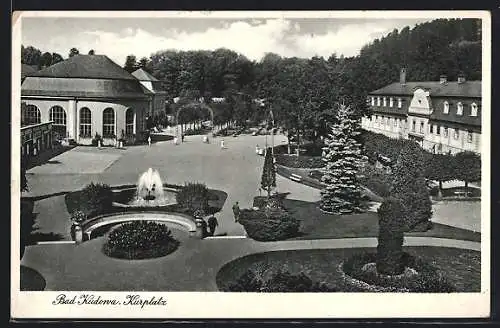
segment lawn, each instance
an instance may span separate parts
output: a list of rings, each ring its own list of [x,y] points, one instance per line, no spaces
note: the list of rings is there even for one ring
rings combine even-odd
[[[285,199],[284,204],[285,208],[290,211],[293,217],[301,221],[300,236],[293,239],[318,239],[376,237],[378,236],[378,215],[373,212],[367,212],[358,214],[344,215],[333,215],[322,212],[318,207],[316,203],[306,202],[297,200]],[[425,232],[417,232],[407,233],[406,236],[419,236],[445,238],[465,240],[481,242],[481,234],[467,230],[437,223],[434,223],[433,228]]]
[[[40,273],[35,270],[25,266],[21,265],[20,268],[20,291],[44,291],[46,284],[45,280]]]
[[[280,251],[260,253],[242,257],[228,263],[219,270],[216,280],[219,290],[228,292],[228,286],[249,269],[261,271],[265,275],[269,275],[280,270],[286,270],[293,274],[303,273],[308,276],[314,281],[326,283],[327,285],[341,289],[345,287],[345,282],[340,267],[344,259],[362,252],[375,252],[375,249],[367,248],[353,248],[349,249],[328,249]],[[404,247],[405,251],[415,256],[422,258],[443,273],[459,292],[479,292],[481,288],[481,278],[480,253],[475,251],[440,247]]]

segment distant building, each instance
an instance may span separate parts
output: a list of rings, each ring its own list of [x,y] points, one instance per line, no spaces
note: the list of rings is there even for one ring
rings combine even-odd
[[[390,84],[382,88],[369,93],[368,101],[372,111],[371,117],[362,117],[362,127],[367,130],[383,134],[392,138],[402,138],[415,140],[424,148],[435,153],[455,153],[463,151],[472,151],[480,154],[481,144],[481,81],[467,81],[462,74],[456,81],[448,81],[445,75],[441,76],[440,81],[414,82],[406,82],[406,71],[402,69],[399,82]]]
[[[135,77],[104,55],[77,55],[36,72],[27,73],[21,87],[22,117],[22,126],[50,122],[56,139],[73,140],[80,144],[90,144],[96,133],[103,137],[103,145],[114,144],[115,140],[123,135],[129,140],[136,139],[139,132],[145,129],[145,121],[150,109],[151,95]]]
[[[150,104],[147,115],[152,117],[161,112],[165,112],[166,106],[167,96],[167,92],[161,88],[161,82],[150,74],[141,68],[140,68],[133,72],[132,73],[133,76],[140,81],[141,85],[145,88],[145,92],[149,97],[149,104]]]

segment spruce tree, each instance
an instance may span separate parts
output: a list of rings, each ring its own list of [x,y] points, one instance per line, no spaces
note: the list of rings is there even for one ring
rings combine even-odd
[[[322,181],[326,186],[321,192],[321,197],[320,208],[324,211],[337,214],[343,214],[361,211],[361,189],[356,176],[365,159],[361,152],[361,145],[358,141],[357,138],[360,133],[360,128],[359,121],[353,117],[353,113],[349,107],[341,104],[337,112],[336,121],[331,128],[331,132],[325,141],[323,160],[326,164]]]
[[[273,162],[273,158],[272,151],[271,147],[268,147],[266,151],[263,169],[261,181],[261,185],[262,189],[266,190],[268,198],[270,198],[272,188],[276,187],[276,174],[275,167]]]

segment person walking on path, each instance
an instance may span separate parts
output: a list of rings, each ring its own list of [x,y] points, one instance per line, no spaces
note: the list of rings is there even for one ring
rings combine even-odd
[[[148,136],[148,145],[151,146],[151,136]]]
[[[214,236],[216,227],[218,226],[218,222],[215,216],[213,215],[208,218],[208,222],[209,234],[210,236]]]
[[[184,137],[185,137],[184,133],[182,134],[181,135],[181,142],[184,142]]]
[[[235,219],[235,222],[238,222],[239,219],[240,209],[238,201],[236,201],[236,202],[233,206],[232,208]]]
[[[224,141],[224,139],[222,139],[220,143],[221,150],[222,149],[226,149]]]

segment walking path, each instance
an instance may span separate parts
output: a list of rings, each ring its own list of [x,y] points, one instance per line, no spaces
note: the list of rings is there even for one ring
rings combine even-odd
[[[46,244],[27,247],[22,264],[39,272],[46,279],[46,290],[69,290],[124,291],[128,290],[141,291],[217,291],[216,278],[217,273],[223,265],[240,257],[256,253],[274,251],[308,249],[365,248],[377,247],[377,238],[361,238],[283,241],[275,242],[259,242],[249,239],[219,238],[200,240],[185,237],[182,232],[177,231],[173,233],[181,240],[181,246],[177,251],[163,258],[132,261],[120,260],[107,257],[100,251],[104,241],[103,237],[79,244]],[[431,246],[448,247],[480,251],[480,243],[467,241],[424,237],[405,237],[405,246]]]

